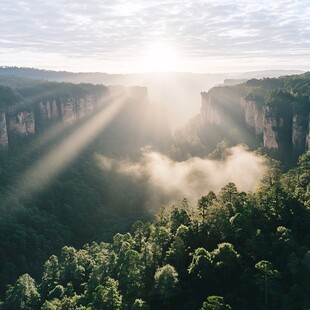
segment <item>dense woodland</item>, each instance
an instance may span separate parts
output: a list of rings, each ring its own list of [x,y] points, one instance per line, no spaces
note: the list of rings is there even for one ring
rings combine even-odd
[[[211,191],[198,200],[197,206],[190,206],[185,198],[180,205],[161,209],[154,220],[149,222],[136,221],[129,232],[115,234],[112,242],[94,242],[84,245],[80,250],[70,246],[63,247],[59,256],[52,255],[45,263],[42,275],[36,282],[28,273],[19,277],[16,283],[7,288],[3,309],[216,309],[307,309],[310,305],[310,253],[309,249],[310,237],[309,185],[310,181],[310,153],[301,156],[297,167],[284,174],[281,173],[276,162],[270,161],[268,170],[257,191],[253,193],[239,192],[233,183],[229,183],[217,195]]]
[[[98,153],[114,158],[129,157],[139,161],[141,147],[148,144],[178,160],[196,155],[219,159],[225,157],[226,147],[245,142],[239,139],[237,132],[230,132],[211,149],[196,121],[181,131],[171,140],[166,119],[160,119],[160,132],[143,119],[144,108],[128,105],[106,130],[93,141],[43,190],[33,195],[24,195],[22,200],[15,200],[14,193],[16,184],[24,172],[78,127],[79,123],[69,128],[40,148],[35,147],[38,137],[49,129],[38,123],[37,136],[17,137],[7,150],[0,151],[0,289],[1,309],[250,309],[306,309],[310,307],[310,210],[310,153],[306,153],[288,170],[281,169],[281,164],[269,158],[268,170],[258,189],[252,193],[239,192],[234,184],[230,183],[217,193],[210,192],[198,199],[197,205],[192,205],[185,199],[177,205],[159,208],[156,217],[146,206],[148,190],[144,179],[133,182],[132,178],[109,171],[100,170],[95,159]],[[306,75],[276,79],[252,80],[236,88],[250,96],[259,96],[269,104],[283,104],[290,109],[301,109],[305,113],[309,113],[310,75]],[[88,84],[79,85],[50,83],[10,77],[0,91],[1,109],[21,101],[32,109],[31,96],[41,100],[49,100],[51,95],[68,96],[84,94],[96,87]],[[97,86],[98,91],[105,91],[105,87]]]

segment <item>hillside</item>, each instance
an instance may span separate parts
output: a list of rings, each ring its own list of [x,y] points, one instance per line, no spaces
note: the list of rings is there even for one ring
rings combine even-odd
[[[270,161],[268,170],[259,188],[255,193],[239,192],[233,183],[229,183],[216,195],[210,192],[198,200],[197,206],[191,207],[185,198],[181,205],[161,210],[152,222],[137,221],[130,232],[115,235],[111,243],[95,243],[87,244],[79,250],[69,246],[65,246],[58,257],[54,255],[45,262],[42,276],[37,282],[28,274],[21,275],[14,285],[8,287],[2,308],[7,309],[228,309],[307,309],[310,305],[309,277],[310,273],[309,254],[310,232],[309,193],[308,189],[310,180],[310,153],[301,157],[297,167],[282,175],[275,164]]]

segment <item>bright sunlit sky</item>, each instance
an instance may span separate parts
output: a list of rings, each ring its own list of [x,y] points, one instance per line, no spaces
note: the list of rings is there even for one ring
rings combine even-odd
[[[95,71],[117,73],[160,71],[223,72],[275,69],[294,69],[309,70],[310,50],[310,0],[304,0],[146,0],[30,0],[26,1],[8,0],[0,0],[0,66],[19,66],[72,71]]]

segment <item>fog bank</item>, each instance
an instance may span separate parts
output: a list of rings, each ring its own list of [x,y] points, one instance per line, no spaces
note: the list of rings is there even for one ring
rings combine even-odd
[[[235,183],[239,191],[252,191],[257,186],[265,171],[265,167],[264,158],[246,150],[240,146],[228,149],[228,155],[225,160],[213,160],[194,157],[182,162],[177,162],[162,154],[148,149],[143,149],[140,162],[134,162],[127,160],[117,160],[98,155],[95,156],[99,166],[106,171],[113,171],[122,175],[130,176],[134,182],[147,182],[149,193],[149,201],[146,203],[155,208],[154,203],[167,204],[178,202],[185,197],[194,203],[203,195],[207,194],[210,190],[217,192],[229,182]]]

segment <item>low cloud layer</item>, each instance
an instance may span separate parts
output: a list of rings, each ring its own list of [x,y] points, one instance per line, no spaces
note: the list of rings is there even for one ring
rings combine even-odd
[[[132,177],[133,181],[140,182],[147,182],[149,189],[150,204],[162,202],[168,204],[178,202],[185,197],[194,203],[203,195],[207,194],[211,190],[217,192],[229,182],[234,182],[239,191],[249,191],[254,190],[265,171],[264,159],[248,151],[241,147],[234,147],[229,150],[228,155],[225,160],[219,161],[195,157],[182,162],[175,161],[162,154],[145,149],[139,162],[133,162],[126,160],[117,160],[98,155],[96,157],[98,164],[103,170],[110,171],[114,171],[120,174]]]

